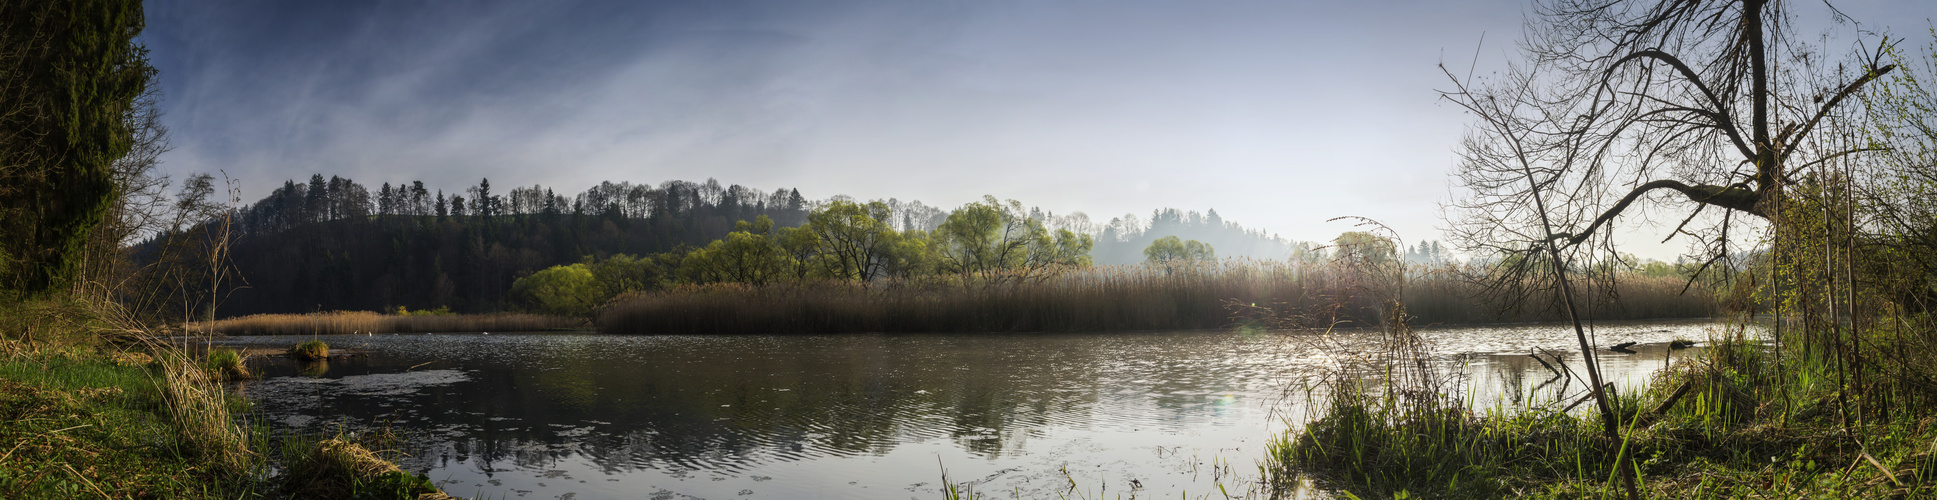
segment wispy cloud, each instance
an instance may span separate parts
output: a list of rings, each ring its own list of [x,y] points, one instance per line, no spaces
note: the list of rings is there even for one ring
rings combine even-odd
[[[455,189],[487,176],[502,185],[541,183],[571,192],[602,180],[718,179],[766,188],[797,187],[810,196],[902,197],[948,207],[990,194],[1101,218],[1164,206],[1217,209],[1227,218],[1304,239],[1326,238],[1344,229],[1323,220],[1345,214],[1378,217],[1411,234],[1433,237],[1433,201],[1442,197],[1463,117],[1435,102],[1439,60],[1467,60],[1484,31],[1494,52],[1504,53],[1520,22],[1521,1],[1195,2],[1085,0],[954,2],[848,1],[630,2],[276,2],[151,0],[147,39],[162,77],[177,148],[166,160],[173,170],[224,170],[243,180],[249,198],[312,172],[351,177],[369,184],[417,179]]]

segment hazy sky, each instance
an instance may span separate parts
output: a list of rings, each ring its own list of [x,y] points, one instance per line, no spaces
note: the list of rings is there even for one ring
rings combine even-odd
[[[167,172],[227,171],[251,202],[286,180],[339,174],[372,187],[418,179],[449,192],[488,177],[499,190],[536,183],[573,194],[599,181],[719,180],[767,190],[793,186],[812,199],[844,194],[863,199],[895,197],[950,209],[988,193],[1060,213],[1083,210],[1100,223],[1130,211],[1147,218],[1151,208],[1216,209],[1226,219],[1300,240],[1327,240],[1350,226],[1325,220],[1350,214],[1383,220],[1410,240],[1437,239],[1437,204],[1449,196],[1448,175],[1465,120],[1454,107],[1437,102],[1441,60],[1464,67],[1485,35],[1482,62],[1511,58],[1524,1],[1406,1],[1250,2],[1102,0],[876,1],[355,1],[299,2],[149,0],[146,39],[160,76],[175,147],[165,158]],[[1866,24],[1904,23],[1898,34],[1922,35],[1937,8],[1912,0],[1835,3]],[[1679,246],[1636,245],[1639,254],[1669,258]]]

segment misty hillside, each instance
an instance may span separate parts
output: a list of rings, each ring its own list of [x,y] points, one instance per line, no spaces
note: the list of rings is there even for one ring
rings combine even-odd
[[[353,180],[315,175],[306,184],[293,181],[237,211],[233,263],[245,282],[220,305],[220,316],[326,310],[378,310],[448,306],[462,312],[500,309],[513,279],[539,269],[617,254],[647,255],[703,246],[732,232],[735,222],[765,215],[784,228],[802,225],[808,212],[826,201],[810,201],[793,189],[762,190],[716,182],[665,181],[659,185],[605,182],[569,196],[538,185],[499,191],[486,180],[460,190],[431,189],[420,182],[372,189]],[[1133,264],[1143,260],[1142,250],[1158,237],[1173,236],[1211,243],[1221,257],[1284,259],[1293,242],[1226,221],[1216,213],[1162,209],[1145,219],[1129,214],[1099,225],[1080,212],[1062,215],[1033,210],[1030,215],[1051,227],[1093,235],[1097,241],[1092,255],[1096,264]],[[891,199],[888,224],[899,230],[931,231],[947,217],[949,210]]]

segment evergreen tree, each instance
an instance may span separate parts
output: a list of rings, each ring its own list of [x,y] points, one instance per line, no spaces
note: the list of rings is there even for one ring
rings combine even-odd
[[[0,69],[0,127],[0,279],[33,295],[61,285],[75,270],[88,233],[107,214],[113,193],[112,164],[129,152],[134,140],[126,119],[155,73],[137,39],[143,28],[143,9],[139,0],[50,0],[0,3]]]

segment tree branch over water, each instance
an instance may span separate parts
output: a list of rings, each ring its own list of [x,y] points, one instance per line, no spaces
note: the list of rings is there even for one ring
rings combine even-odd
[[[1768,220],[1770,204],[1798,167],[1863,151],[1838,148],[1814,137],[1825,123],[1836,121],[1839,105],[1894,68],[1873,54],[1843,66],[1823,61],[1820,48],[1793,37],[1784,3],[1766,0],[1669,2],[1550,0],[1537,2],[1520,47],[1523,59],[1494,75],[1462,78],[1446,71],[1455,88],[1441,96],[1482,117],[1488,126],[1517,131],[1518,151],[1527,153],[1542,181],[1527,185],[1519,168],[1500,168],[1499,136],[1468,137],[1457,176],[1471,194],[1451,205],[1454,238],[1469,249],[1504,248],[1508,254],[1526,254],[1542,243],[1591,248],[1621,218],[1654,205],[1667,208],[1710,230],[1684,233],[1718,237],[1717,218],[1696,221],[1692,214],[1705,205]],[[1536,193],[1546,196],[1548,214],[1527,212]],[[1529,231],[1540,214],[1551,218],[1553,232]],[[1712,251],[1726,251],[1723,242],[1703,241]],[[1841,67],[1860,67],[1855,75],[1843,74]]]

